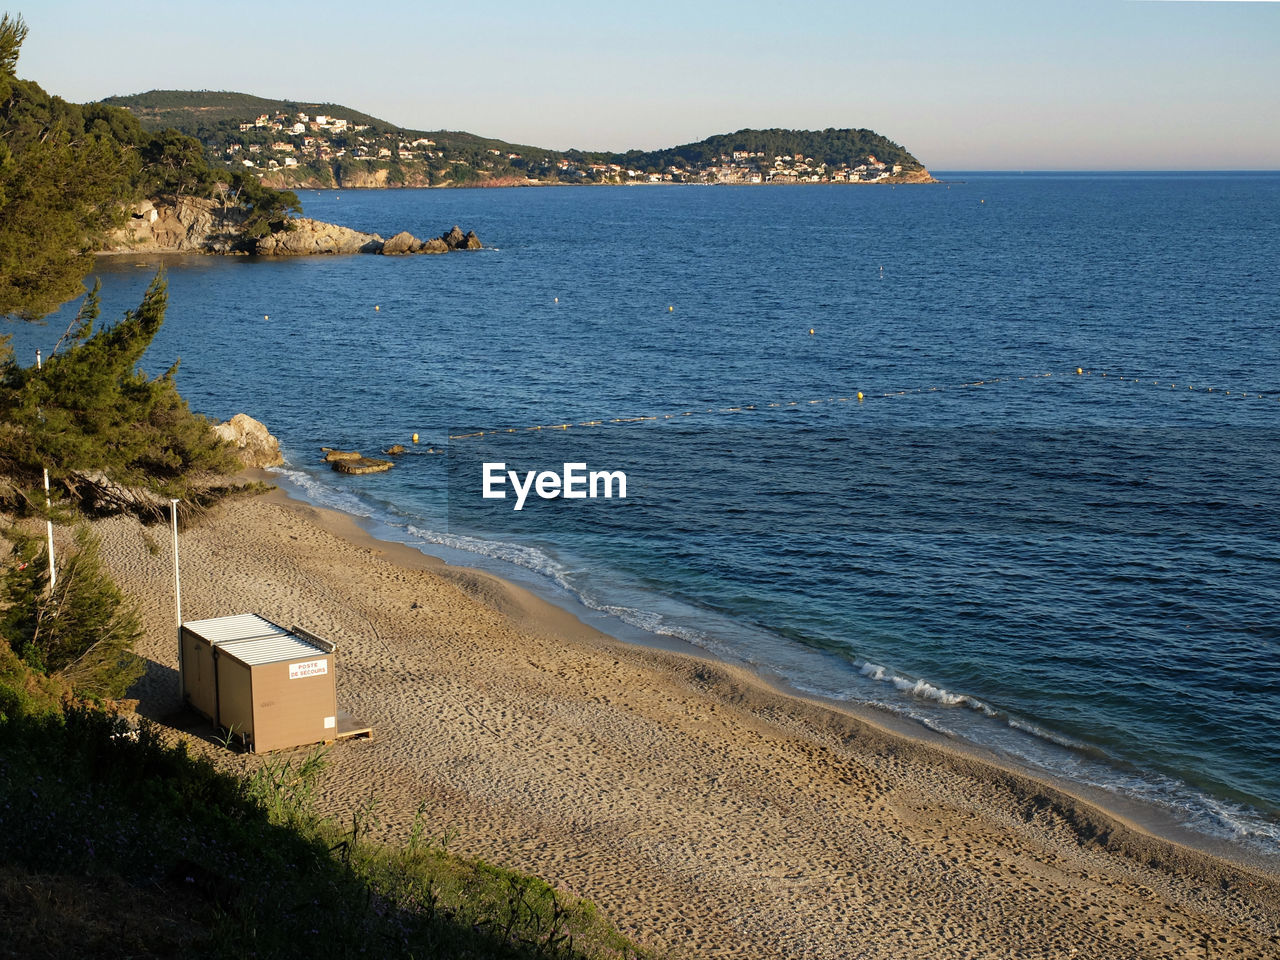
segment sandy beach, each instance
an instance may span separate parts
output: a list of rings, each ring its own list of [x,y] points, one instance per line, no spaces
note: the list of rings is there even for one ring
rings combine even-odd
[[[343,819],[374,798],[383,838],[403,840],[422,802],[433,834],[450,836],[450,849],[534,873],[596,904],[635,941],[673,957],[834,958],[1256,958],[1280,956],[1280,878],[1153,837],[1066,793],[956,748],[899,733],[833,707],[787,696],[739,667],[614,641],[530,594],[484,573],[448,567],[405,546],[376,542],[348,518],[274,494],[228,503],[181,536],[183,615],[188,620],[254,611],[285,626],[300,625],[337,643],[339,705],[374,726],[374,739],[336,744],[329,752],[320,801],[323,810]],[[169,531],[117,517],[96,524],[116,580],[139,603],[148,631],[143,653],[152,663],[136,692],[142,714],[163,719],[179,716]],[[244,769],[261,762],[193,736],[193,747]]]

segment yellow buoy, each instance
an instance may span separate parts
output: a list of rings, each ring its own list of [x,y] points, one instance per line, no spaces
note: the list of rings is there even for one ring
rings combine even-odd
[[[375,311],[379,311],[380,310],[380,306],[379,305],[375,305]]]
[[[264,315],[263,319],[265,320],[269,320],[269,315]]]
[[[810,328],[809,333],[810,336],[814,335],[815,331],[813,328]]]
[[[860,390],[857,394],[857,399],[859,402],[863,402],[864,396],[863,394]]]
[[[674,308],[672,304],[670,307],[669,305],[669,312],[673,312]]]
[[[1081,367],[1077,367],[1076,371],[1077,375],[1082,375],[1083,371]]]
[[[416,445],[419,441],[419,436],[416,432],[412,434],[412,442]]]

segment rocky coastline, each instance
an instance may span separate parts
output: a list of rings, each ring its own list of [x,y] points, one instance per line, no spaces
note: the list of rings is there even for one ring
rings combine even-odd
[[[172,200],[144,200],[133,206],[124,225],[109,235],[100,254],[187,253],[226,255],[293,256],[360,253],[390,255],[438,254],[483,248],[474,231],[464,232],[456,225],[440,236],[423,240],[404,230],[389,238],[307,218],[293,218],[285,222],[285,227],[260,238],[248,237],[244,230],[246,215],[243,209],[211,199],[183,197]]]

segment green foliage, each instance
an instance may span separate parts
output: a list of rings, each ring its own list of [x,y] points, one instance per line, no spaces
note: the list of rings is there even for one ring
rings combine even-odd
[[[275,115],[281,113],[293,115],[299,112],[346,117],[351,123],[395,130],[393,124],[338,104],[276,100],[228,91],[206,91],[153,90],[142,94],[105,97],[103,103],[130,110],[150,129],[172,128],[196,137],[202,124],[237,123],[252,119],[261,114]]]
[[[216,178],[205,160],[203,148],[199,141],[181,134],[174,130],[164,130],[150,137],[140,150],[146,176],[144,189],[148,196],[169,195],[179,197],[186,195],[207,196]]]
[[[12,17],[6,13],[0,16],[0,101],[7,100],[10,92],[10,82],[15,74],[21,47],[27,35],[28,29],[21,16]]]
[[[60,712],[63,699],[71,695],[66,684],[58,679],[34,670],[15,653],[7,641],[0,637],[0,726],[7,720],[22,717],[45,717]]]
[[[268,763],[254,779],[219,773],[209,761],[163,745],[158,728],[144,721],[132,732],[123,721],[98,711],[72,707],[51,717],[13,715],[0,723],[0,871],[18,872],[22,885],[0,885],[0,916],[18,917],[16,887],[60,890],[65,878],[91,877],[95,885],[119,892],[109,900],[81,900],[77,916],[52,912],[21,941],[7,938],[4,946],[16,955],[75,956],[306,957],[310,960],[355,957],[625,959],[642,956],[587,904],[565,896],[538,880],[451,855],[431,844],[407,852],[367,841],[373,804],[366,804],[347,827],[315,818],[310,797],[323,761],[316,753],[297,762]],[[112,918],[105,940],[90,945],[81,931],[102,929],[101,913]],[[147,923],[131,922],[136,911],[145,911]]]
[[[252,175],[236,170],[231,172],[228,179],[235,202],[247,209],[247,216],[242,227],[245,236],[253,240],[290,228],[288,219],[290,214],[300,215],[303,211],[300,201],[295,192],[276,190],[265,187]]]
[[[157,274],[139,306],[114,325],[95,331],[93,325],[98,313],[96,290],[88,296],[66,337],[72,345],[47,359],[42,369],[19,366],[6,344],[0,355],[0,472],[32,483],[46,467],[52,480],[72,489],[88,475],[100,476],[117,484],[148,489],[161,496],[186,497],[195,473],[232,473],[240,467],[230,450],[213,434],[207,420],[191,413],[175,386],[176,365],[159,377],[149,378],[137,367],[164,319],[168,296],[162,274]]]
[[[774,128],[761,130],[745,129],[733,133],[713,136],[697,142],[655,151],[632,151],[596,161],[619,163],[633,168],[663,170],[672,165],[687,166],[715,163],[721,155],[731,156],[734,150],[765,154],[766,166],[771,166],[775,156],[812,157],[816,163],[857,165],[873,154],[881,162],[901,165],[907,170],[921,169],[921,163],[901,146],[868,129],[793,130]]]
[[[49,95],[36,84],[16,78],[15,69],[27,28],[21,19],[5,15],[0,20],[0,208],[5,213],[0,220],[0,314],[34,318],[45,315],[82,291],[82,279],[92,262],[91,255],[104,232],[124,218],[120,203],[132,194],[137,158],[114,137],[85,132],[83,113],[76,106]]]
[[[76,532],[75,549],[59,560],[53,589],[49,588],[48,557],[44,544],[14,533],[14,563],[0,582],[0,633],[31,670],[55,676],[66,682],[80,696],[119,699],[144,672],[145,662],[131,651],[143,632],[138,615],[102,566],[98,542],[87,526]]]
[[[230,178],[210,167],[200,141],[171,128],[149,133],[131,112],[108,103],[77,105],[48,94],[35,82],[17,79],[16,68],[27,29],[21,17],[0,16],[0,211],[0,316],[41,318],[84,291],[83,280],[107,232],[124,222],[128,202],[143,197],[217,196]],[[257,235],[280,228],[289,212],[301,210],[291,193],[271,200],[260,186],[248,212]]]

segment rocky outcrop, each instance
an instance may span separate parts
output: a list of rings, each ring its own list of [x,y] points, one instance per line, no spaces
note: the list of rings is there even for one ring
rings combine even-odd
[[[422,242],[407,231],[402,231],[385,242],[382,249],[383,255],[398,255],[418,253],[422,246]]]
[[[360,475],[381,472],[391,469],[394,464],[390,461],[373,458],[362,457],[355,459],[345,459],[332,462],[331,467],[336,471],[348,474]]]
[[[333,470],[348,474],[366,474],[387,471],[394,465],[391,461],[366,457],[357,451],[343,451],[322,446],[321,451],[325,454],[324,460],[329,463]]]
[[[228,422],[214,425],[213,430],[219,437],[235,448],[238,457],[246,467],[255,468],[280,465],[284,462],[277,438],[270,434],[265,425],[241,412],[235,415]]]
[[[288,256],[328,254],[375,253],[386,255],[405,255],[421,253],[443,253],[452,251],[481,249],[483,245],[473,230],[464,234],[457,225],[440,237],[423,242],[407,231],[403,231],[385,241],[379,234],[364,233],[347,228],[304,218],[289,221],[291,229],[272,234],[258,241],[256,252],[261,255]]]
[[[211,199],[183,197],[168,202],[145,200],[130,208],[128,218],[123,226],[109,235],[103,252],[115,253],[138,252],[160,252],[228,254],[243,252],[244,242],[242,231],[245,215],[243,210]]]
[[[422,242],[406,230],[385,241],[377,233],[368,233],[308,218],[287,220],[288,227],[255,241],[244,234],[245,211],[217,200],[198,198],[181,198],[170,201],[143,201],[132,207],[125,225],[109,236],[102,253],[160,253],[255,254],[267,256],[296,256],[367,253],[399,255],[479,249],[483,246],[473,231],[463,234],[457,225],[441,237]]]
[[[327,254],[382,253],[383,243],[381,236],[307,218],[289,220],[290,228],[263,237],[257,243],[255,252],[261,255],[290,256]]]
[[[463,250],[480,249],[482,245],[475,233],[471,231],[464,235],[458,225],[454,225],[451,231],[445,234],[440,238],[445,244],[449,250]]]
[[[936,183],[941,182],[932,177],[928,169],[921,169],[908,172],[890,178],[892,183]]]

